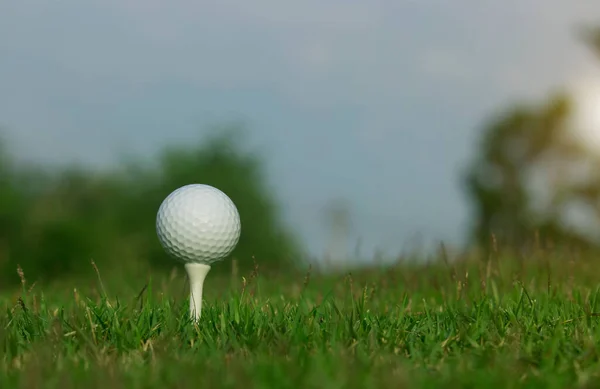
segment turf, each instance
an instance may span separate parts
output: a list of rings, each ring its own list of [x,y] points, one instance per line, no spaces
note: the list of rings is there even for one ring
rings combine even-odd
[[[600,378],[599,349],[600,275],[593,260],[573,259],[545,254],[519,260],[509,255],[488,260],[468,259],[449,263],[440,259],[426,264],[403,264],[384,269],[329,275],[311,273],[292,275],[262,274],[259,268],[249,274],[228,276],[208,275],[201,321],[195,325],[188,320],[185,279],[181,272],[127,282],[106,276],[84,285],[30,285],[23,276],[23,289],[2,299],[5,314],[0,317],[0,388],[403,388],[447,387],[500,388],[542,387],[548,388],[594,387]]]

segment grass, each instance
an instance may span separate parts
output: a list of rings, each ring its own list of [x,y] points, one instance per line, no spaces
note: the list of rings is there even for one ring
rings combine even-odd
[[[498,255],[487,261],[468,259],[448,263],[443,258],[425,264],[405,263],[390,268],[339,275],[306,274],[270,276],[256,269],[250,275],[226,277],[209,274],[205,288],[205,301],[201,321],[197,326],[188,321],[185,280],[181,271],[133,281],[111,276],[90,283],[32,286],[23,279],[23,289],[0,300],[5,312],[0,318],[0,388],[352,388],[455,387],[518,388],[535,387],[556,388],[595,387],[600,377],[600,314],[600,272],[594,259],[569,259],[557,254],[540,253],[519,261],[517,255]]]

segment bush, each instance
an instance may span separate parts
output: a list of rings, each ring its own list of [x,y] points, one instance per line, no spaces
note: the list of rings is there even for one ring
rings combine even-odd
[[[254,266],[253,257],[260,264],[268,264],[269,269],[284,270],[301,257],[298,243],[284,225],[275,199],[268,187],[261,158],[241,146],[241,131],[234,129],[221,129],[206,140],[195,145],[168,147],[153,161],[134,161],[117,171],[94,171],[75,166],[60,170],[41,173],[33,169],[14,166],[5,152],[1,154],[0,173],[0,286],[18,282],[15,271],[18,264],[24,268],[29,279],[50,280],[89,271],[91,258],[104,268],[125,269],[132,263],[142,263],[157,268],[172,267],[175,263],[168,259],[158,242],[155,229],[156,212],[166,196],[178,187],[192,183],[202,183],[215,186],[230,196],[238,208],[242,223],[242,234],[238,245],[232,255],[237,259],[241,271]],[[213,271],[229,271],[228,266],[215,266]]]

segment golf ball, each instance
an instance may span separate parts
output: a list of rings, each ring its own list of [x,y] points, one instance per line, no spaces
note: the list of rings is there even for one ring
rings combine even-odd
[[[160,242],[165,251],[173,258],[186,263],[199,263],[210,264],[223,259],[231,253],[239,241],[241,226],[239,214],[236,207],[229,197],[218,189],[208,185],[198,184],[192,184],[178,188],[163,201],[158,211],[156,223],[157,234]]]

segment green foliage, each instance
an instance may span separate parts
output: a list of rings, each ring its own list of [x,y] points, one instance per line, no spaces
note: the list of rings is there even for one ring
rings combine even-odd
[[[571,149],[564,144],[565,136],[565,125],[569,112],[569,102],[563,97],[556,97],[539,109],[524,107],[515,108],[496,119],[486,128],[477,155],[468,172],[465,184],[475,209],[475,222],[473,236],[477,243],[483,246],[489,245],[491,233],[508,244],[520,246],[530,240],[542,224],[548,224],[559,233],[553,239],[559,238],[561,234],[557,219],[548,219],[551,215],[535,215],[532,210],[533,199],[529,182],[542,162],[546,162],[548,157],[560,159]]]
[[[475,212],[474,222],[471,235],[474,242],[485,249],[490,249],[493,236],[505,244],[522,248],[540,240],[555,245],[566,245],[572,248],[589,250],[597,248],[598,242],[580,230],[566,227],[572,205],[586,206],[588,215],[596,215],[596,222],[600,227],[600,214],[597,207],[597,200],[600,193],[600,177],[596,173],[600,167],[600,160],[584,148],[570,132],[569,122],[571,111],[571,103],[567,97],[561,95],[550,99],[540,107],[518,107],[503,114],[491,122],[485,130],[475,158],[472,162],[465,177],[464,184]]]
[[[586,44],[600,57],[600,27],[593,27],[585,26],[581,31],[581,35]]]
[[[572,103],[568,97],[561,94],[548,99],[539,106],[516,106],[495,118],[486,126],[474,159],[466,172],[463,182],[474,209],[474,220],[471,236],[473,242],[489,251],[494,237],[509,245],[522,248],[536,239],[581,249],[597,249],[599,242],[595,237],[567,227],[565,221],[569,216],[569,209],[576,206],[595,218],[596,227],[600,228],[600,209],[597,204],[600,194],[600,158],[586,150],[572,135],[570,125]],[[584,29],[583,38],[592,49],[600,53],[600,28]]]
[[[282,224],[280,218],[280,211],[273,195],[273,191],[268,187],[261,159],[257,156],[243,151],[240,141],[242,133],[233,129],[224,129],[224,133],[218,134],[196,147],[175,147],[166,149],[159,158],[159,166],[154,179],[148,179],[152,172],[137,168],[137,182],[152,181],[151,187],[146,184],[143,201],[149,211],[153,208],[154,212],[137,212],[130,203],[123,211],[127,216],[129,233],[143,232],[145,237],[150,238],[144,242],[148,256],[155,264],[164,263],[164,253],[157,245],[154,226],[155,214],[161,201],[173,190],[188,183],[203,183],[215,186],[225,192],[237,206],[240,213],[243,232],[233,256],[241,260],[243,267],[253,266],[252,257],[261,263],[277,269],[299,260],[299,249],[290,233]],[[139,195],[129,199],[133,203],[140,201]]]
[[[29,283],[11,299],[0,298],[0,306],[7,314],[0,316],[0,388],[57,387],[198,388],[395,388],[463,387],[514,388],[541,387],[552,388],[593,386],[600,378],[600,355],[597,345],[600,338],[600,275],[592,257],[568,264],[559,257],[539,252],[526,260],[517,260],[501,251],[486,265],[476,258],[448,263],[438,259],[427,264],[400,264],[395,268],[366,271],[354,276],[333,276],[293,274],[279,275],[246,274],[245,282],[223,276],[209,277],[202,319],[196,326],[188,320],[186,292],[181,289],[183,275],[168,278],[163,274],[152,279],[122,279],[107,288],[106,294],[81,281],[47,290],[29,289]],[[63,291],[78,289],[67,298]],[[147,283],[144,294],[137,293]]]
[[[153,161],[132,161],[117,171],[97,171],[75,166],[60,170],[46,171],[24,166],[16,166],[5,153],[0,152],[0,195],[0,288],[17,282],[16,269],[19,264],[33,279],[47,281],[60,277],[89,272],[92,258],[102,268],[112,269],[116,273],[147,267],[172,267],[175,263],[167,257],[157,241],[155,229],[155,217],[160,204],[169,193],[181,186],[192,183],[205,183],[219,188],[230,196],[238,208],[242,222],[242,237],[233,255],[242,270],[253,267],[255,262],[276,270],[290,266],[301,260],[301,253],[294,237],[282,222],[278,205],[268,185],[261,160],[256,154],[244,149],[242,142],[242,132],[234,129],[221,128],[206,140],[197,144],[167,148]],[[229,271],[230,266],[215,264],[212,272]]]

